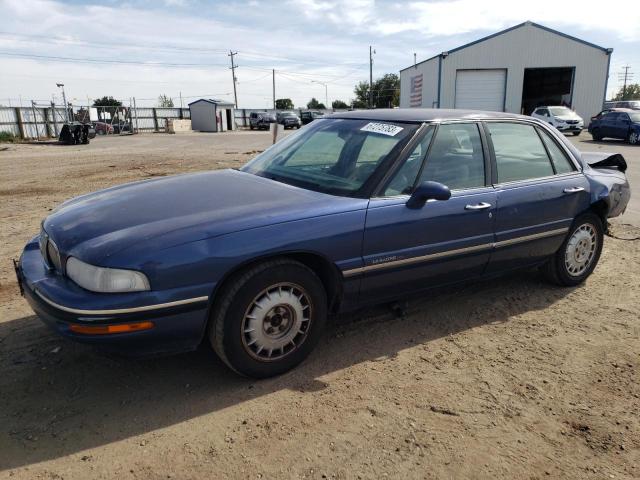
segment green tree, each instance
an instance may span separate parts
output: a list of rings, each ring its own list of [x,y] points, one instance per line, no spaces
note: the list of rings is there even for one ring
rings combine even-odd
[[[394,74],[386,74],[373,82],[372,90],[373,104],[374,108],[389,108],[399,106],[399,96],[400,80],[398,75]],[[369,105],[369,83],[365,81],[361,81],[356,85],[354,91],[355,97],[353,104],[353,108],[367,108]]]
[[[334,100],[332,103],[332,108],[335,109],[348,109],[349,107],[349,105],[343,101],[339,100]]]
[[[284,99],[276,99],[275,105],[277,110],[286,110],[293,109],[294,105],[291,99],[287,98],[282,98]]]
[[[399,106],[399,100],[400,80],[398,75],[394,74],[385,74],[384,76],[376,80],[373,85],[373,103],[376,108],[390,108]]]
[[[116,99],[111,96],[104,96],[104,97],[94,100],[93,105],[95,107],[105,107],[103,108],[98,108],[99,118],[105,120],[103,112],[108,112],[110,117],[112,118],[116,117],[119,110],[123,103]]]
[[[158,102],[157,106],[160,107],[170,108],[174,107],[174,103],[171,97],[169,97],[165,94],[161,94],[158,98]]]
[[[355,98],[352,103],[353,108],[368,108],[369,82],[361,81],[355,86],[354,90]]]
[[[307,108],[316,110],[318,109],[322,109],[322,110],[326,109],[326,106],[322,103],[318,101],[315,97],[311,97],[313,98],[307,103]]]
[[[613,100],[619,101],[622,100],[640,100],[640,84],[631,84],[626,86],[626,90],[621,87],[617,94],[614,96]]]

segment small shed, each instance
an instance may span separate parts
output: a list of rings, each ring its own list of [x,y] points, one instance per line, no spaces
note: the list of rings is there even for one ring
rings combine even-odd
[[[213,99],[199,99],[189,104],[191,122],[192,130],[204,132],[222,132],[236,129],[234,114],[234,104],[226,101]]]

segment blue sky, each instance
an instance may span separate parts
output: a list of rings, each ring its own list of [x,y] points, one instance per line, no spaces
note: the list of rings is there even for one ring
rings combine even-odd
[[[0,103],[16,105],[20,97],[25,105],[31,98],[42,102],[60,98],[55,82],[64,82],[68,97],[77,104],[107,94],[127,101],[134,96],[140,105],[153,105],[159,94],[168,94],[178,104],[180,91],[185,104],[201,96],[234,99],[228,51],[237,51],[238,102],[242,108],[264,108],[272,105],[272,69],[276,69],[276,97],[291,97],[296,105],[302,106],[313,96],[324,102],[326,83],[329,100],[340,99],[348,102],[353,96],[354,83],[368,79],[368,48],[374,45],[374,77],[411,65],[414,52],[420,60],[527,20],[531,20],[602,46],[614,48],[608,91],[619,88],[618,73],[627,63],[634,70],[636,81],[640,81],[640,11],[631,0],[564,2],[545,0],[528,1],[474,0],[431,1],[315,0],[276,1],[256,0],[229,1],[165,0],[98,1],[0,0],[0,10],[4,16],[0,29]]]

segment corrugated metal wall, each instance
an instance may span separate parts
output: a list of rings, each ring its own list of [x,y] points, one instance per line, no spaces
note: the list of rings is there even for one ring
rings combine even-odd
[[[526,25],[452,53],[442,59],[441,108],[454,108],[456,77],[457,70],[470,69],[507,69],[505,104],[505,112],[521,113],[524,73],[525,68],[576,67],[573,88],[572,105],[579,115],[586,119],[600,111],[604,100],[605,86],[607,78],[608,54],[604,51],[532,25]],[[423,94],[422,107],[429,108],[433,106],[433,98],[437,98],[437,83],[438,57],[418,65],[416,70],[411,67],[401,72],[401,92],[400,107],[409,107],[410,77],[416,73],[423,73]],[[430,90],[434,84],[436,89],[435,94]]]
[[[409,68],[400,72],[400,108],[406,108],[411,106],[410,98],[411,94],[411,79],[416,76],[422,74],[422,101],[421,106],[427,108],[432,108],[437,107],[438,71],[438,58],[436,57],[420,64],[414,67]]]
[[[455,90],[456,70],[461,69],[482,69],[507,68],[505,111],[515,113],[521,113],[521,107],[524,73],[524,68],[575,67],[572,104],[577,113],[586,119],[600,110],[603,103],[608,61],[608,55],[603,51],[531,25],[527,25],[452,53],[442,60],[442,79],[441,102],[442,108],[453,108],[455,101]]]

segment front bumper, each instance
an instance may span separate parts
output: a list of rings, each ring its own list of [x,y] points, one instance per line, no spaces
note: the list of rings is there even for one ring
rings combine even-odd
[[[578,123],[580,124],[567,124],[555,125],[558,130],[563,132],[568,131],[581,131],[585,128],[583,123]]]
[[[204,293],[206,286],[195,290],[186,298],[184,289],[160,292],[140,292],[121,294],[103,294],[86,291],[67,278],[49,270],[45,265],[39,250],[37,237],[27,244],[16,267],[16,274],[21,291],[33,310],[44,323],[59,334],[70,339],[98,346],[112,352],[135,356],[194,350],[200,343],[204,334],[207,318],[209,300],[207,295],[196,295]],[[82,334],[72,331],[72,326],[98,326],[126,324],[151,320],[153,328],[142,331],[108,334]]]

